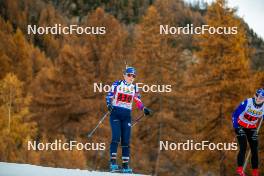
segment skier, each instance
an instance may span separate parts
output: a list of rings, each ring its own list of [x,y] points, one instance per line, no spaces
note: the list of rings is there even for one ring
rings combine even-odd
[[[257,90],[254,98],[249,98],[243,101],[236,109],[233,113],[232,118],[233,124],[239,145],[240,150],[239,151],[237,158],[237,162],[238,166],[236,170],[236,173],[240,176],[245,176],[245,174],[243,170],[243,166],[245,159],[245,155],[247,147],[247,140],[249,144],[251,151],[252,176],[259,176],[258,165],[258,141],[257,126],[259,118],[264,118],[264,89],[262,88]]]
[[[132,169],[129,166],[130,149],[129,146],[130,142],[131,124],[131,115],[132,105],[133,101],[134,101],[138,109],[143,110],[145,115],[151,115],[151,110],[145,107],[141,101],[139,93],[135,85],[132,84],[136,76],[136,69],[132,67],[127,67],[124,72],[123,77],[124,75],[124,80],[119,80],[114,82],[112,86],[111,91],[107,94],[106,101],[108,110],[111,112],[110,119],[111,128],[112,132],[112,139],[110,147],[110,171],[115,172],[119,171],[119,167],[116,162],[117,154],[117,149],[121,137],[122,157],[122,167],[121,172],[126,173],[132,173]]]

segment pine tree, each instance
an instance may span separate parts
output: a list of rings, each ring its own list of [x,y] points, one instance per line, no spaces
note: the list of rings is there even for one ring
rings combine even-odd
[[[31,109],[34,114],[33,115],[40,125],[41,129],[46,132],[65,133],[69,135],[74,135],[73,130],[78,130],[77,126],[73,129],[71,125],[81,121],[81,117],[89,112],[89,108],[92,103],[90,100],[92,96],[90,92],[93,87],[88,84],[92,82],[94,70],[89,59],[89,53],[86,53],[84,47],[72,47],[68,45],[65,45],[61,53],[54,66],[42,70],[32,85],[33,100],[31,105]]]
[[[193,89],[191,95],[195,98],[194,102],[199,102],[198,104],[200,115],[197,119],[197,121],[204,121],[197,126],[198,132],[202,132],[202,138],[214,142],[228,141],[232,143],[233,133],[231,119],[231,113],[240,101],[242,101],[249,93],[250,88],[249,83],[250,68],[249,67],[249,53],[245,31],[240,19],[235,16],[235,10],[227,7],[225,0],[218,0],[208,7],[208,11],[205,18],[207,25],[217,27],[238,27],[238,34],[234,35],[222,34],[216,34],[212,35],[208,33],[195,36],[195,44],[199,49],[196,54],[198,58],[197,63],[194,67],[193,78],[196,79],[191,82]],[[207,163],[210,161],[216,161],[208,165],[206,164],[206,170],[217,170],[222,175],[228,175],[225,160],[227,156],[222,150],[217,152],[204,152],[199,159],[199,163]]]
[[[25,147],[28,140],[32,138],[36,132],[35,122],[29,122],[29,113],[28,106],[30,101],[30,97],[23,97],[22,93],[23,87],[23,83],[17,79],[15,75],[9,72],[4,79],[0,81],[0,129],[1,133],[0,144],[1,156],[0,154],[1,161],[16,162],[20,161],[21,162],[29,161],[29,162],[34,160],[24,156],[30,154]]]
[[[35,75],[40,71],[42,67],[49,65],[49,62],[43,53],[37,48],[36,48],[25,39],[24,35],[20,29],[13,31],[13,29],[9,22],[5,22],[1,17],[0,19],[0,23],[2,27],[0,30],[0,64],[1,62],[0,69],[0,78],[3,78],[7,73],[11,72],[15,73],[17,77],[21,80],[26,82],[25,89],[29,85]]]
[[[30,59],[30,55],[29,46],[24,37],[22,32],[18,29],[14,37],[15,50],[15,54],[13,60],[13,62],[15,66],[15,73],[18,75],[19,79],[24,80],[22,81],[28,82],[32,80],[32,60]]]
[[[93,13],[89,15],[84,25],[90,26],[101,27],[105,27],[106,33],[103,35],[88,35],[81,40],[85,40],[85,45],[89,51],[91,51],[92,56],[91,61],[93,62],[95,69],[95,76],[98,81],[102,81],[104,82],[109,81],[113,82],[113,79],[117,79],[115,75],[121,75],[124,67],[125,51],[124,49],[127,36],[127,33],[120,23],[111,15],[105,13],[102,8],[97,8]]]
[[[180,55],[180,48],[174,43],[177,43],[172,36],[166,35],[160,35],[160,26],[166,19],[161,17],[155,6],[151,6],[147,11],[145,15],[135,30],[136,37],[135,35],[133,62],[132,63],[138,70],[138,77],[136,81],[139,82],[150,85],[158,85],[162,86],[167,85],[171,85],[171,92],[152,92],[150,91],[146,93],[142,92],[143,101],[147,107],[148,106],[156,112],[152,120],[146,121],[139,126],[138,134],[144,143],[148,143],[147,147],[151,146],[152,149],[149,150],[148,156],[151,162],[147,165],[151,165],[153,175],[162,174],[166,172],[160,168],[166,165],[174,164],[178,166],[174,167],[168,167],[168,172],[174,172],[180,166],[178,158],[183,158],[180,153],[164,152],[159,152],[159,141],[164,140],[168,140],[170,141],[175,140],[175,137],[182,136],[183,127],[185,126],[182,115],[182,109],[179,111],[177,110],[181,108],[177,105],[183,103],[179,100],[182,87],[180,86],[184,80],[184,63]],[[164,12],[165,15],[168,12]]]
[[[37,42],[35,42],[41,49],[45,51],[45,54],[53,60],[55,60],[58,56],[59,55],[62,44],[61,42],[65,39],[63,38],[68,36],[60,35],[47,34],[45,35],[34,35],[35,41]],[[55,24],[59,25],[59,24],[63,26],[63,27],[67,26],[67,25],[64,18],[61,16],[51,4],[48,4],[41,10],[40,15],[38,21],[38,26],[44,26],[42,27],[50,26],[54,26]]]

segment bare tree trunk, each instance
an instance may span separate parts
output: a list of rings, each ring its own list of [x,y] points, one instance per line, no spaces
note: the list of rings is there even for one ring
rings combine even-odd
[[[8,106],[8,133],[10,133],[11,123],[11,113],[12,99],[11,89],[10,87],[9,94],[9,102],[7,106]]]
[[[155,171],[154,176],[157,176],[158,175],[159,163],[160,154],[161,152],[159,147],[159,143],[161,139],[161,131],[162,125],[160,122],[159,124],[158,139],[158,148],[156,161],[155,166]]]
[[[225,160],[226,156],[225,152],[221,151],[220,152],[220,166],[219,164],[220,174],[222,176],[226,176],[226,171]],[[221,91],[220,94],[220,106],[219,110],[220,122],[220,129],[221,129],[224,123],[224,117],[223,108],[223,104],[224,102],[222,96],[223,98],[223,95]]]

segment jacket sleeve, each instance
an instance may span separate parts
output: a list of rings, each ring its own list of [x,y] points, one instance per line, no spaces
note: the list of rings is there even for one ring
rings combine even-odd
[[[137,87],[135,89],[135,94],[133,99],[138,109],[143,110],[144,106],[141,100],[141,97]]]
[[[233,125],[234,128],[238,128],[238,119],[239,115],[245,111],[247,104],[247,100],[246,100],[242,102],[235,110],[232,115],[232,119]]]
[[[112,104],[112,100],[115,95],[118,84],[119,86],[119,81],[116,81],[112,84],[111,89],[107,94],[106,99],[106,103],[107,105]]]

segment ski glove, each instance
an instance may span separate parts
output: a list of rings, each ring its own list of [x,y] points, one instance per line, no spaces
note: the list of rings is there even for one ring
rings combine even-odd
[[[114,109],[113,108],[112,104],[108,104],[107,107],[109,112],[110,112]]]
[[[151,115],[152,111],[149,109],[145,107],[144,108],[143,110],[145,115]]]

